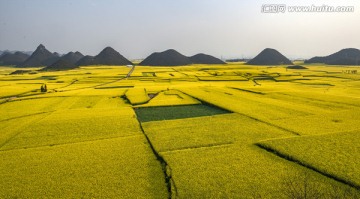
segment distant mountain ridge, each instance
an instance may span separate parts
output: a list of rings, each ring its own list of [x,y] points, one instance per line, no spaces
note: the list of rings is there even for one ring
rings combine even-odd
[[[31,55],[31,56],[22,63],[17,66],[20,67],[35,67],[48,66],[50,65],[59,59],[59,55],[55,53],[52,53],[46,49],[44,45],[40,44],[37,48]]]
[[[97,56],[85,56],[78,52],[70,52],[62,56],[56,52],[53,53],[47,50],[44,45],[40,44],[30,56],[28,55],[29,51],[18,51],[0,50],[0,65],[15,65],[19,67],[48,67],[58,62],[60,63],[55,64],[59,67],[70,68],[75,64],[76,66],[97,65],[130,65],[134,64],[111,47],[106,47]],[[162,52],[155,52],[149,55],[148,57],[141,61],[139,65],[158,66],[177,66],[195,64],[225,64],[227,63],[213,56],[201,53],[191,56],[186,56],[173,49],[169,49]],[[316,56],[304,61],[307,63],[321,63],[331,65],[360,65],[360,50],[355,48],[347,48],[326,56]],[[246,60],[248,65],[272,65],[293,64],[290,60],[275,49],[266,48],[252,59]],[[235,61],[245,61],[242,59],[236,59],[227,61]],[[70,67],[65,67],[66,63]]]
[[[33,52],[34,51],[28,51],[14,50],[0,50],[0,56],[5,53],[8,53],[13,54],[17,52],[20,52],[26,54],[30,56]]]
[[[84,55],[77,51],[78,52],[70,52],[63,56],[54,63],[48,66],[41,70],[49,71],[54,70],[68,70],[78,68],[78,67],[76,64],[80,59],[84,57]]]
[[[217,58],[210,55],[205,54],[201,53],[198,53],[200,54],[197,54],[193,56],[189,57],[192,63],[195,64],[226,64],[225,62],[220,59]]]
[[[345,48],[347,49],[343,49],[337,52],[327,56],[317,56],[305,61],[305,63],[322,63],[332,65],[360,65],[360,50],[355,48]]]
[[[4,54],[0,55],[0,65],[17,65],[22,63],[27,59],[29,58],[29,55],[18,51],[14,53],[6,52]]]
[[[139,65],[154,66],[174,66],[189,65],[192,63],[190,59],[189,58],[173,49],[171,49],[161,52],[157,52],[153,53],[143,60]]]
[[[62,60],[64,60],[70,63],[76,64],[79,60],[83,58],[84,56],[83,54],[77,51],[75,52],[70,52],[60,58]]]
[[[270,48],[267,48],[262,51],[255,57],[249,61],[248,60],[247,64],[252,65],[282,65],[286,64],[293,65],[293,63],[287,58],[278,51],[274,49]]]
[[[114,49],[110,47],[105,47],[100,53],[94,57],[88,56],[83,57],[83,60],[79,60],[77,64],[77,65],[81,66],[88,65],[132,65],[133,63],[131,62]]]
[[[124,57],[118,52],[111,47],[107,47],[102,50],[98,55],[94,56],[85,56],[79,52],[70,52],[63,56],[56,52],[52,53],[46,49],[44,45],[40,44],[37,48],[27,59],[18,62],[15,64],[19,67],[38,67],[45,66],[44,70],[59,70],[63,69],[67,70],[68,69],[75,68],[75,66],[96,65],[131,65],[134,64]],[[0,59],[0,64],[2,63]]]
[[[184,55],[173,49],[169,49],[162,52],[157,52],[153,53],[143,60],[139,65],[148,66],[179,66],[195,64],[226,64],[226,63],[219,59],[210,55],[200,53],[190,57],[188,57]]]
[[[76,62],[76,65],[79,66],[87,66],[92,64],[94,59],[94,56],[87,55],[85,56]]]

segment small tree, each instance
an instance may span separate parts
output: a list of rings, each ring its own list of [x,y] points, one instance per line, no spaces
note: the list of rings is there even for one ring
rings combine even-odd
[[[40,90],[42,91],[40,92],[47,92],[47,88],[46,84],[44,84],[42,85]]]
[[[316,179],[312,179],[309,174],[309,173],[305,172],[303,173],[299,173],[294,176],[290,178],[286,178],[283,182],[284,190],[283,188],[283,193],[286,197],[287,198],[299,199],[316,198],[323,198],[320,187],[317,184]]]

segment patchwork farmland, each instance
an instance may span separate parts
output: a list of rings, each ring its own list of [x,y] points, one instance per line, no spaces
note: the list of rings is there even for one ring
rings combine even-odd
[[[83,66],[69,71],[39,71],[15,75],[9,75],[20,68],[0,66],[0,198],[41,198],[45,195],[50,198],[265,198],[360,198],[360,192],[360,125],[360,74],[345,72],[358,69],[350,66],[327,66],[315,64],[303,64],[307,69],[288,69],[285,65],[271,66],[253,66],[242,63],[229,63],[225,65],[196,65],[169,67],[136,66],[131,75],[127,77],[131,68],[123,66]],[[40,87],[46,83],[47,92],[41,92]],[[26,68],[26,70],[34,70],[39,68]]]

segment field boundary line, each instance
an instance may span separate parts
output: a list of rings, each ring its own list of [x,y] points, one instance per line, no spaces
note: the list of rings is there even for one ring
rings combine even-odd
[[[11,141],[13,139],[22,133],[24,132],[20,131],[28,125],[23,125],[14,132],[12,133],[14,134],[9,135],[7,139],[2,143],[0,143],[0,150],[1,152],[1,148]],[[56,111],[51,111],[49,112],[45,112],[41,114],[34,114],[37,115],[41,115],[45,114],[49,115],[54,112]],[[43,116],[40,120],[44,119],[46,116],[47,115]],[[30,115],[33,116],[35,115]]]
[[[57,92],[64,92],[78,90],[87,89],[91,88],[95,89],[102,86],[109,84],[118,82],[122,80],[126,79],[131,76],[131,75],[135,69],[135,65],[133,65],[129,72],[128,72],[126,76],[120,78],[112,81],[102,83],[92,86],[84,87],[80,88],[76,88],[67,90],[60,90]],[[62,87],[54,89],[53,90],[65,88],[70,86],[80,80],[76,80],[70,83],[71,84],[64,86],[66,87]]]
[[[14,119],[18,119],[22,118],[27,117],[38,115],[50,113],[54,112],[56,111],[49,111],[47,112],[41,112],[25,115],[19,116],[5,119],[1,120],[0,121],[0,122],[9,121]]]
[[[247,117],[254,120],[268,125],[279,129],[290,133],[297,136],[301,136],[301,134],[297,132],[291,130],[280,126],[278,126],[269,122],[261,120],[257,118],[250,116],[240,113],[236,113],[241,115]]]
[[[178,194],[177,187],[173,178],[172,177],[172,170],[168,163],[166,162],[164,158],[155,148],[150,139],[143,128],[142,124],[138,119],[138,122],[140,126],[140,128],[148,143],[155,156],[159,162],[162,168],[168,193],[168,199],[175,198],[176,198]]]
[[[260,95],[265,95],[265,93],[256,91],[254,91],[246,89],[237,88],[237,87],[228,86],[226,87],[234,90],[241,91],[248,93]]]
[[[33,90],[23,92],[21,93],[16,94],[12,95],[4,96],[0,97],[0,99],[6,99],[4,100],[6,101],[1,103],[6,103],[9,99],[13,97],[17,97],[28,93],[33,93],[31,92],[39,90],[37,89],[31,89]],[[35,93],[34,95],[36,95]]]
[[[351,106],[359,109],[360,105],[350,103],[335,101],[328,101],[320,99],[313,98],[304,96],[292,96],[286,93],[278,93],[276,94],[282,95],[298,98],[307,100],[311,101],[324,102],[339,106]],[[335,95],[333,96],[343,97],[345,96],[339,95]]]
[[[268,125],[279,129],[290,133],[294,135],[300,136],[301,134],[297,132],[293,131],[289,129],[283,128],[285,127],[278,126],[269,122],[264,121],[254,117],[247,115],[243,113],[236,112],[226,107],[220,106],[217,105],[212,103],[207,100],[204,100],[194,96],[186,92],[184,92],[178,89],[175,89],[178,91],[190,96],[203,103],[209,104],[209,105],[221,108],[222,109],[229,111],[231,113],[239,114],[240,115],[251,119]]]
[[[332,179],[338,182],[345,184],[358,190],[360,190],[360,185],[356,183],[342,178],[332,174],[330,174],[315,167],[294,157],[290,155],[277,151],[277,150],[270,147],[262,144],[263,143],[255,143],[255,145],[264,150],[270,153],[286,160],[294,163],[304,167],[320,174],[327,177]]]
[[[71,142],[55,144],[51,144],[38,146],[34,146],[18,148],[9,149],[1,150],[1,147],[5,145],[0,146],[0,153],[4,152],[20,150],[34,149],[39,148],[53,147],[55,146],[70,145],[77,144],[91,142],[101,141],[105,140],[120,139],[124,139],[132,137],[139,137],[143,135],[139,134],[137,135],[120,136],[116,137],[100,138],[98,139],[86,140],[75,142]]]
[[[329,135],[339,134],[348,133],[358,133],[360,130],[360,129],[354,129],[356,130],[344,131],[333,132],[327,133],[311,134],[307,134],[299,136],[294,136],[280,137],[265,139],[259,141],[258,143],[261,144],[268,141],[285,140],[297,138],[298,139],[312,137],[319,137]]]
[[[227,146],[230,146],[234,144],[234,142],[224,142],[222,143],[217,143],[205,145],[189,147],[182,147],[175,149],[160,151],[158,152],[161,153],[168,153],[181,151],[192,150],[198,149],[213,148],[219,148]]]

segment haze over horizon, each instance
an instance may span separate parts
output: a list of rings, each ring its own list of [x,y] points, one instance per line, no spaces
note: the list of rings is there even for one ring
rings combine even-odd
[[[144,58],[154,52],[159,52],[168,49],[175,49],[181,53],[188,56],[201,52],[224,58],[232,58],[253,57],[265,48],[273,48],[278,50],[289,58],[308,58],[319,55],[327,55],[344,48],[360,48],[360,14],[360,2],[355,0],[336,1],[332,0],[320,0],[315,2],[307,0],[301,2],[293,0],[284,1],[262,0],[257,1],[233,0],[181,0],[177,1],[155,0],[151,1],[143,0],[56,0],[52,1],[40,0],[0,0],[0,50],[11,50],[34,51],[39,44],[45,45],[47,49],[53,52],[66,53],[70,51],[78,51],[87,55],[97,55],[105,46],[110,46],[129,59]],[[354,6],[354,12],[336,13],[304,13],[261,13],[262,4],[276,4],[298,6],[324,5],[333,6]]]

